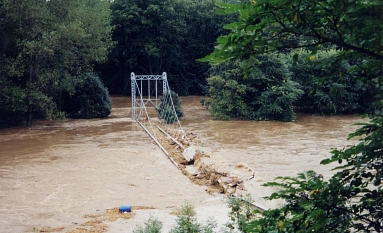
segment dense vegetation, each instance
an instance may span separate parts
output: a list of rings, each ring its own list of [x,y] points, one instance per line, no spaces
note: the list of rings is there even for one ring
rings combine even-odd
[[[64,93],[62,99],[63,104],[62,109],[69,117],[76,118],[100,118],[107,117],[111,112],[112,103],[107,91],[103,85],[99,77],[93,74],[85,74],[82,78],[83,81],[82,84],[75,87],[74,94],[71,94],[67,92]]]
[[[252,58],[245,62],[228,62],[222,65],[211,68],[211,77],[208,78],[210,101],[209,99],[210,111],[214,117],[226,120],[232,118],[242,118],[254,120],[269,120],[292,121],[295,117],[295,113],[293,107],[293,102],[299,98],[303,92],[300,85],[297,82],[293,81],[288,68],[285,62],[278,58],[275,53],[270,55],[262,55]],[[251,69],[251,72],[247,72],[246,69]]]
[[[379,76],[380,69],[367,67],[369,57],[377,58],[365,47],[370,43],[376,43],[364,34],[359,35],[361,47],[357,49],[336,37],[336,30],[330,21],[323,22],[331,34],[316,41],[316,31],[289,31],[292,26],[304,24],[304,17],[314,17],[306,13],[299,15],[293,9],[288,12],[295,16],[278,19],[272,23],[266,23],[261,16],[253,17],[249,7],[259,5],[254,3],[235,11],[228,6],[218,10],[217,5],[244,2],[240,0],[151,0],[147,1],[133,0],[104,1],[100,0],[63,1],[23,0],[18,2],[5,0],[0,3],[1,22],[0,61],[0,127],[9,126],[24,121],[30,126],[33,116],[50,119],[66,117],[92,117],[73,114],[84,110],[68,108],[73,99],[66,96],[80,95],[85,78],[94,71],[109,90],[99,84],[100,93],[130,94],[130,88],[125,88],[130,84],[129,75],[132,71],[139,74],[159,74],[166,70],[170,86],[178,95],[207,94],[212,98],[205,103],[210,105],[210,111],[215,118],[222,119],[239,118],[243,119],[291,121],[295,119],[295,112],[301,111],[319,114],[358,113],[372,113],[377,110],[372,104],[376,95],[383,91],[376,78],[365,80],[365,76]],[[230,59],[224,63],[214,66],[195,60],[212,52],[217,36],[219,45],[227,43],[226,48],[214,51],[214,62],[210,56],[203,59],[214,64]],[[339,26],[346,33],[353,31],[343,21]],[[368,57],[350,56],[350,48]],[[375,8],[366,20],[380,14]],[[261,19],[261,29],[253,23]],[[239,13],[240,21],[222,26],[237,19]],[[108,101],[97,104],[109,107]],[[224,37],[231,30],[238,31]],[[105,95],[100,101],[109,99]],[[259,35],[253,40],[255,34]]]
[[[211,114],[216,118],[226,120],[232,118],[241,118],[253,120],[267,120],[290,121],[295,120],[295,112],[303,112],[315,114],[354,114],[375,113],[374,102],[374,96],[383,91],[381,85],[369,85],[377,80],[362,83],[356,71],[361,62],[347,59],[342,59],[329,66],[323,66],[336,60],[342,51],[334,49],[325,49],[317,51],[314,56],[309,50],[295,49],[287,52],[271,52],[266,55],[252,56],[245,60],[228,61],[211,67],[208,80],[209,88],[209,94],[211,98],[208,102]]]
[[[84,118],[105,117],[110,114],[111,104],[108,92],[101,80],[116,94],[121,94],[129,81],[129,73],[133,71],[139,74],[158,74],[167,71],[170,85],[175,92],[181,95],[209,93],[210,99],[205,101],[214,117],[222,119],[236,118],[290,121],[294,120],[296,111],[324,114],[353,113],[371,113],[371,121],[349,136],[360,138],[358,145],[333,150],[331,158],[324,160],[323,164],[339,162],[338,172],[327,181],[313,171],[302,172],[296,177],[279,177],[280,181],[266,184],[281,189],[269,199],[283,199],[286,204],[278,208],[262,212],[249,210],[244,201],[231,203],[233,219],[230,225],[234,231],[247,232],[382,232],[383,210],[383,167],[382,163],[383,141],[382,94],[383,72],[383,2],[379,0],[326,0],[259,0],[255,1],[217,0],[63,0],[1,0],[0,5],[0,128],[24,122],[31,127],[33,118],[55,119],[67,116]],[[189,212],[179,216],[174,233],[186,225],[190,231],[203,228],[208,232],[212,232],[212,225],[202,227],[195,223],[194,213]],[[157,229],[161,226],[156,221],[147,223]],[[163,106],[160,115],[168,112],[168,106]],[[209,64],[195,60],[213,52],[200,60]],[[214,50],[214,41],[218,36],[217,43]]]
[[[111,36],[112,27],[108,1],[90,0],[49,1],[41,0],[22,0],[18,1],[2,0],[0,4],[0,119],[0,127],[16,124],[21,121],[25,121],[28,126],[32,125],[33,116],[49,119],[63,117],[65,113],[61,107],[72,103],[64,103],[62,97],[66,93],[72,95],[83,91],[79,86],[83,86],[85,74],[92,72],[94,64],[105,61],[109,49],[112,45]],[[103,85],[99,85],[100,90],[106,95]],[[100,99],[108,99],[104,97]]]
[[[91,117],[89,116],[76,116],[73,112],[85,112],[79,109],[72,109],[68,112],[68,106],[73,99],[65,96],[80,95],[86,76],[94,71],[112,94],[129,94],[130,88],[125,88],[130,84],[129,75],[132,71],[138,74],[157,74],[167,71],[169,84],[180,95],[206,93],[208,65],[195,60],[213,51],[215,39],[224,32],[222,26],[236,17],[215,14],[216,2],[240,2],[235,0],[168,0],[164,1],[154,0],[145,1],[137,0],[123,0],[107,1],[99,0],[61,1],[27,0],[15,1],[5,0],[0,2],[0,111],[0,127],[11,126],[23,121],[30,126],[33,116],[50,119],[66,117]],[[100,86],[100,93],[106,93],[105,88]],[[108,106],[107,102],[98,104]]]
[[[383,191],[382,187],[383,173],[382,159],[383,155],[383,118],[380,114],[382,109],[383,57],[383,17],[383,1],[339,1],[281,0],[270,1],[260,0],[243,4],[219,4],[223,8],[219,11],[225,14],[240,13],[238,21],[225,26],[231,33],[226,36],[222,36],[217,39],[218,45],[213,52],[201,60],[216,64],[228,61],[246,63],[261,56],[278,53],[282,58],[291,57],[292,62],[288,66],[290,71],[303,89],[305,98],[296,102],[300,108],[331,113],[342,112],[352,112],[356,109],[373,113],[369,123],[361,123],[361,128],[350,134],[349,138],[359,137],[360,143],[340,149],[333,149],[331,158],[323,160],[321,164],[339,163],[335,173],[328,181],[313,171],[302,172],[296,177],[278,177],[278,181],[264,185],[277,187],[281,190],[271,195],[268,199],[280,199],[284,201],[280,207],[262,212],[250,209],[247,201],[239,200],[231,204],[233,217],[229,226],[235,232],[383,232]],[[241,73],[246,74],[253,72],[253,67],[248,66]],[[323,47],[324,51],[318,52]]]
[[[231,16],[224,16],[215,14],[216,2],[240,2],[233,0],[150,0],[145,1],[137,0],[116,0],[111,3],[113,34],[113,39],[117,44],[112,50],[108,62],[98,68],[101,76],[111,92],[115,94],[129,94],[129,88],[124,89],[129,82],[130,72],[138,74],[160,74],[166,71],[170,87],[180,95],[201,94],[206,88],[206,75],[209,65],[195,60],[213,51],[215,39],[224,32],[222,26],[235,18]]]

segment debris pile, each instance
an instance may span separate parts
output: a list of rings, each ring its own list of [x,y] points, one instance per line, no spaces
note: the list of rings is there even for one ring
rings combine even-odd
[[[238,190],[245,190],[244,181],[235,176],[231,176],[229,172],[223,171],[219,171],[214,164],[208,163],[202,159],[211,157],[201,151],[203,150],[196,150],[192,159],[188,160],[184,155],[184,151],[188,148],[194,148],[193,144],[198,144],[198,138],[196,134],[190,132],[185,135],[178,132],[171,132],[171,130],[163,130],[158,127],[158,131],[156,134],[157,139],[168,153],[169,158],[181,171],[185,175],[194,183],[200,185],[206,185],[207,187],[206,191],[210,194],[215,193],[222,193],[228,195],[233,195]]]

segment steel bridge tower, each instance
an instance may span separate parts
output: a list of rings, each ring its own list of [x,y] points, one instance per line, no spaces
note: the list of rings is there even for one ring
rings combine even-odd
[[[132,119],[137,120],[141,117],[141,113],[148,103],[150,103],[156,108],[158,108],[161,101],[159,97],[168,91],[167,75],[166,72],[163,72],[162,75],[136,75],[133,71],[131,74],[131,82],[132,104]],[[162,85],[162,90],[158,88]],[[139,98],[136,97],[139,96]]]

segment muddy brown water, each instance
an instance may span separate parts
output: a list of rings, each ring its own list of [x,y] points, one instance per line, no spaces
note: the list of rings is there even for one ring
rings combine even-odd
[[[191,202],[201,213],[217,215],[224,213],[226,204],[221,201],[222,197],[206,194],[205,188],[192,183],[184,176],[175,167],[136,123],[131,120],[130,110],[131,102],[129,97],[113,97],[113,110],[111,116],[105,119],[79,120],[66,120],[62,122],[36,121],[32,128],[0,129],[0,232],[32,232],[43,227],[63,227],[62,232],[76,228],[83,222],[85,214],[96,213],[122,205],[155,206],[155,213],[165,216],[184,204],[185,200]],[[190,130],[198,134],[201,142],[198,146],[207,154],[219,155],[223,163],[235,171],[235,166],[240,163],[246,164],[254,173],[254,179],[247,184],[249,190],[253,190],[254,198],[259,199],[270,191],[259,186],[264,182],[271,181],[277,176],[294,175],[305,170],[313,169],[329,178],[332,173],[331,166],[318,165],[321,160],[330,157],[330,148],[340,148],[352,142],[346,140],[348,134],[357,128],[353,124],[363,120],[355,116],[334,116],[328,117],[299,114],[295,122],[213,121],[207,110],[201,106],[199,96],[182,97],[182,106],[185,113],[181,123],[185,130]],[[135,225],[143,221],[137,214],[136,220],[122,220],[109,224],[109,232],[131,232]],[[164,221],[169,220],[169,226],[171,217],[164,217]]]

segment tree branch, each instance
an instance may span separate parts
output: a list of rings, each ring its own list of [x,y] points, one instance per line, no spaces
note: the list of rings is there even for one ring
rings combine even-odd
[[[338,41],[324,37],[322,37],[323,40],[327,42],[341,46],[344,49],[349,50],[353,50],[367,55],[374,58],[381,60],[383,60],[383,55],[374,52],[363,48],[359,47],[343,42],[344,43],[339,43],[339,41]]]
[[[366,222],[370,224],[368,225],[371,226],[376,230],[379,229],[378,232],[380,232],[380,228],[379,223],[377,225],[376,222],[367,218],[352,211],[346,208],[342,208],[337,206],[331,205],[329,207],[344,211],[351,214],[356,216],[357,217],[361,220]]]
[[[319,41],[319,42],[311,44],[304,45],[292,46],[276,47],[277,49],[290,48],[290,49],[303,48],[317,46],[323,43]]]
[[[349,44],[344,42],[345,41],[331,39],[324,36],[320,35],[312,25],[301,15],[301,18],[302,20],[316,36],[319,39],[323,40],[324,42],[328,42],[339,46],[344,49],[349,50],[353,50],[377,59],[382,60],[383,60],[383,55],[374,52],[366,49]]]

